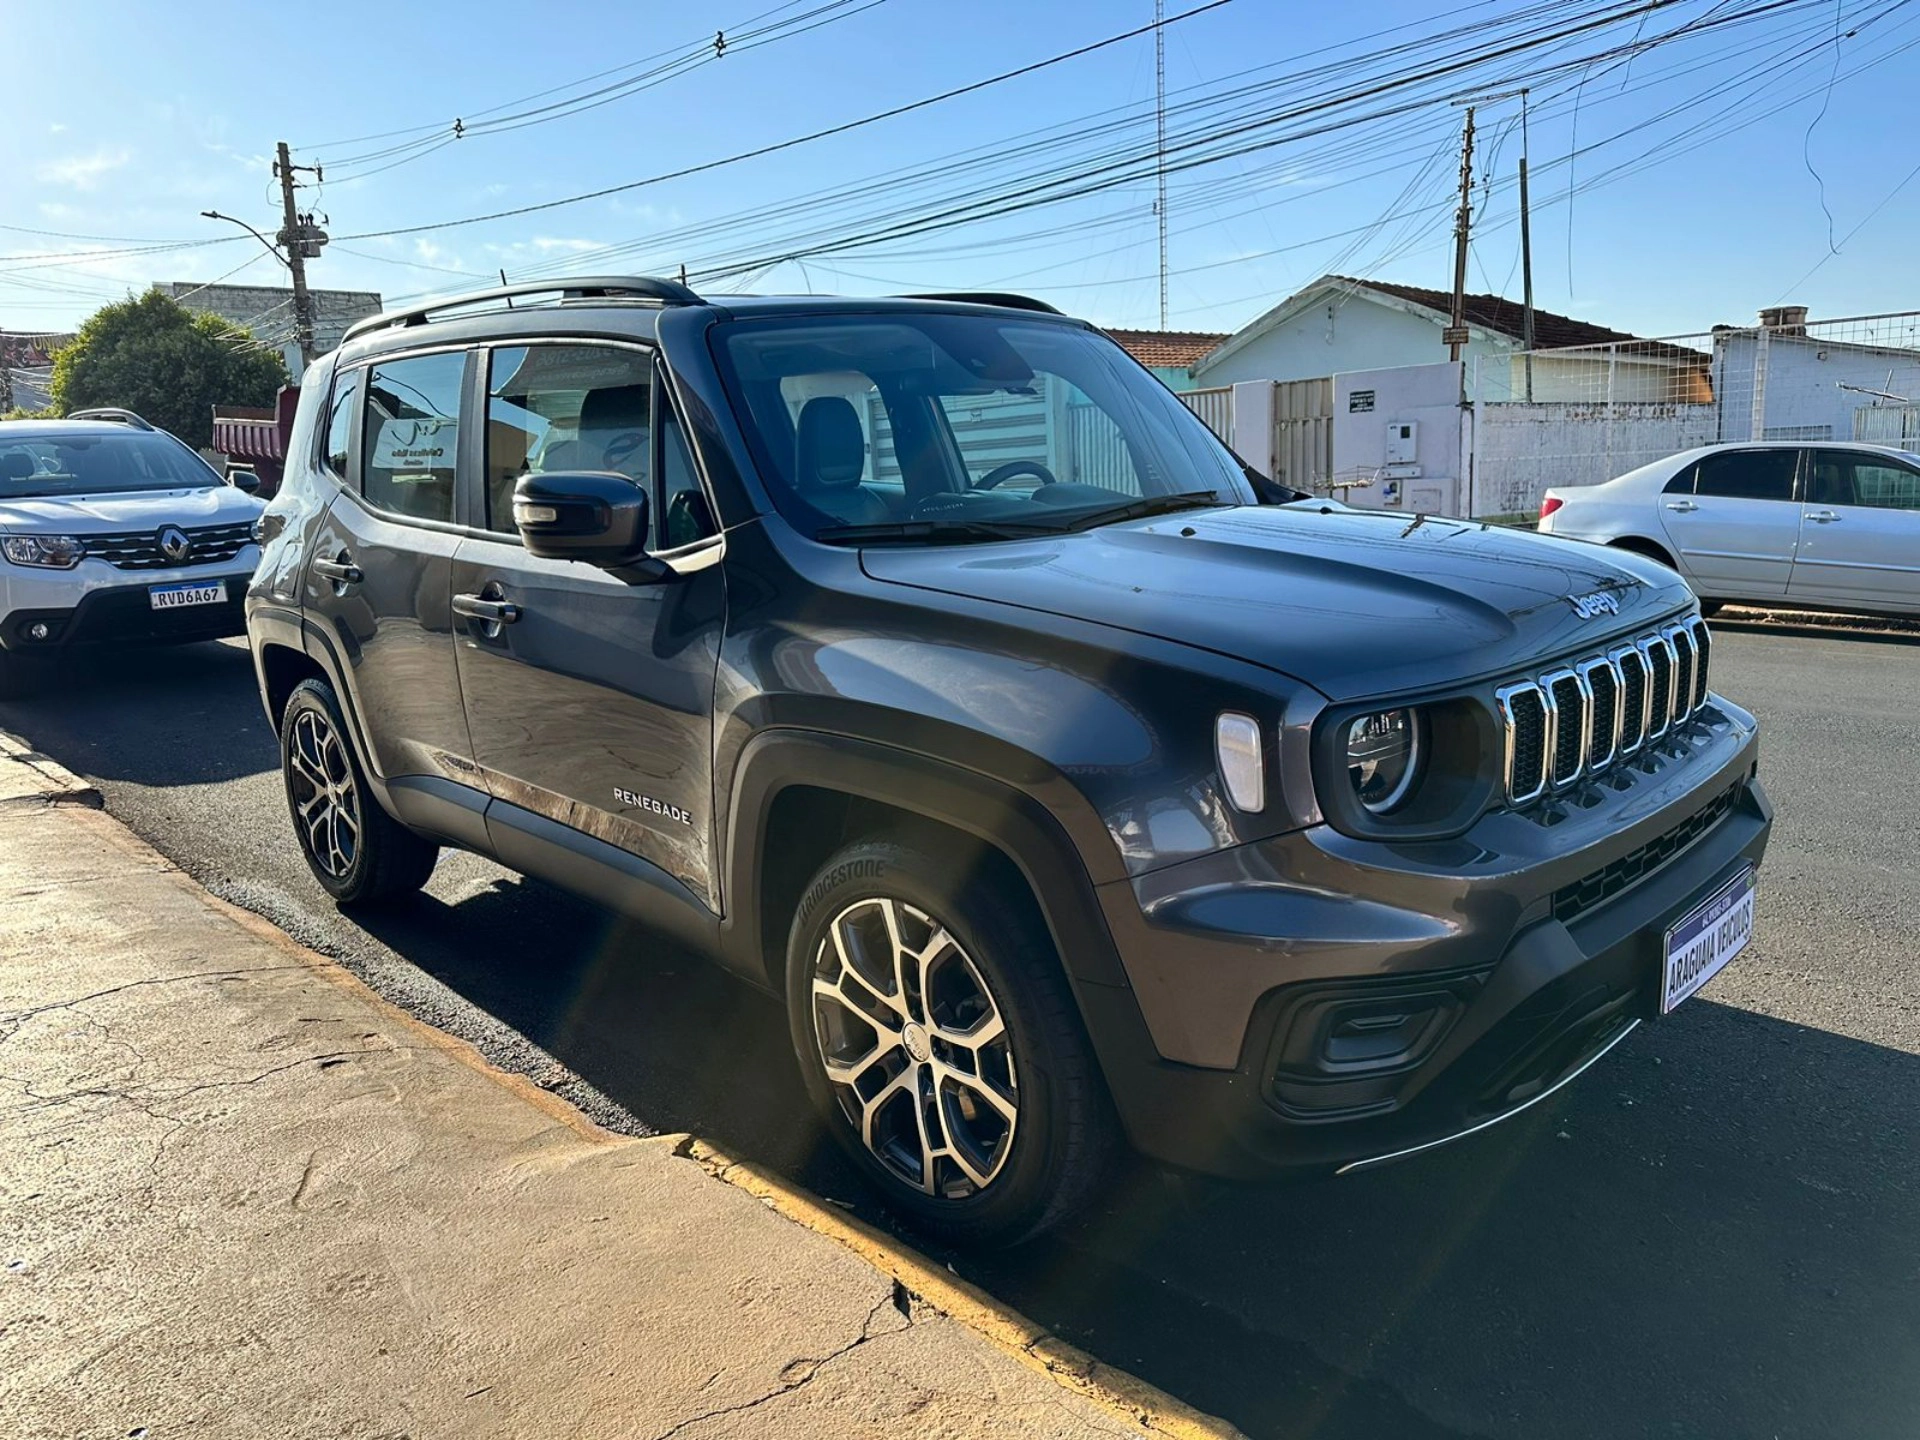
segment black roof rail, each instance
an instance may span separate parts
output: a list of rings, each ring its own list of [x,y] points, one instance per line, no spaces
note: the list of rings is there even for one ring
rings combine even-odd
[[[1063,313],[1044,301],[1017,294],[1001,292],[949,292],[945,293],[919,294],[898,297],[905,299],[947,301],[1020,309],[1057,315]]]
[[[62,418],[70,420],[88,420],[124,424],[143,431],[154,431],[156,427],[132,410],[121,407],[93,407],[72,412]]]
[[[563,300],[602,299],[643,299],[666,305],[699,304],[701,298],[688,287],[667,279],[639,276],[592,276],[517,283],[436,299],[398,310],[389,311],[355,322],[345,331],[342,342],[381,329],[417,325],[436,313],[494,301],[507,301],[524,296],[553,295]]]

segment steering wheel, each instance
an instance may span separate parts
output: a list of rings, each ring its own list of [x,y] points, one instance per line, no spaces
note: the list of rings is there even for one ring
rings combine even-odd
[[[1026,460],[1016,460],[998,466],[979,479],[971,488],[978,491],[992,490],[1008,479],[1024,474],[1037,477],[1041,485],[1051,485],[1060,483],[1046,466],[1036,461]]]

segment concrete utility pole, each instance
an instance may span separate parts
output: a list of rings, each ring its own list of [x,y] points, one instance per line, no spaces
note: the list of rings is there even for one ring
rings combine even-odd
[[[1449,360],[1458,361],[1468,337],[1464,314],[1464,289],[1466,280],[1471,213],[1472,156],[1475,120],[1475,108],[1466,107],[1462,147],[1460,201],[1455,230],[1456,239],[1451,321],[1443,336],[1449,348]]]
[[[296,341],[302,358],[303,369],[316,358],[311,300],[306,281],[307,231],[296,211],[294,174],[296,168],[291,164],[288,143],[278,142],[275,172],[280,182],[283,201],[283,227],[278,236],[291,274]]]

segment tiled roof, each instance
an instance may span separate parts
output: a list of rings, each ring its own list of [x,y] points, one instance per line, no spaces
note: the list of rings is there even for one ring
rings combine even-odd
[[[1638,340],[1639,337],[1536,308],[1534,312],[1535,347],[1541,350]],[[1490,293],[1463,296],[1465,320],[1471,325],[1519,340],[1524,338],[1524,305]],[[1344,283],[1382,293],[1450,315],[1453,297],[1447,292],[1380,281],[1334,277]]]
[[[1148,367],[1184,367],[1192,364],[1229,337],[1226,333],[1174,331],[1108,329],[1107,333],[1141,364]]]

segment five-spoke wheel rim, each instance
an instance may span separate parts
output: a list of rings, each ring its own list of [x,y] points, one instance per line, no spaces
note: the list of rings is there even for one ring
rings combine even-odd
[[[331,877],[344,878],[358,857],[362,814],[352,767],[341,739],[327,718],[315,710],[303,710],[296,716],[289,744],[288,785],[297,827],[309,856]]]
[[[999,1006],[979,970],[944,925],[911,905],[883,897],[857,901],[834,916],[816,952],[811,988],[814,1033],[829,1084],[847,1120],[869,1152],[904,1184],[940,1199],[962,1199],[986,1189],[1001,1172],[1011,1151],[1018,1117],[1018,1091],[1010,1040]]]

